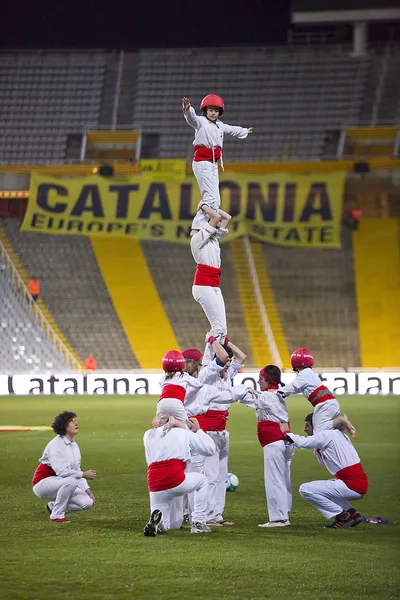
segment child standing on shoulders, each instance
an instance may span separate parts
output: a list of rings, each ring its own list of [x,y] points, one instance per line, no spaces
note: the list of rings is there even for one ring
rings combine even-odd
[[[201,229],[210,217],[204,212],[203,207],[207,206],[215,211],[219,210],[221,203],[219,189],[218,160],[223,165],[222,152],[224,133],[243,140],[254,131],[252,127],[246,128],[238,126],[232,126],[222,122],[220,118],[224,111],[224,100],[216,94],[209,94],[202,99],[200,106],[202,115],[198,116],[193,108],[189,99],[185,97],[182,98],[183,113],[188,124],[195,129],[195,137],[193,142],[194,150],[194,156],[192,164],[193,171],[199,185],[202,201],[192,225],[192,229]]]

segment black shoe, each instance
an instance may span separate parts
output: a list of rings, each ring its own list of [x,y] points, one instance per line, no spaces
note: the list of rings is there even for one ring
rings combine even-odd
[[[334,522],[329,525],[327,525],[323,528],[330,528],[334,529],[339,528],[345,528],[352,527],[354,524],[354,520],[350,513],[345,511],[343,511],[343,512],[336,516]]]
[[[349,512],[354,522],[353,523],[351,526],[354,527],[360,524],[363,520],[362,516],[356,509],[352,508],[347,512]]]
[[[150,519],[146,525],[144,529],[144,536],[149,537],[156,537],[157,533],[161,533],[161,529],[160,525],[162,518],[162,514],[160,510],[154,510],[151,515]]]

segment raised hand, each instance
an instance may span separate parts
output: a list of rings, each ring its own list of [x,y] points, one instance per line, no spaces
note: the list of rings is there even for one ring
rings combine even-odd
[[[190,100],[186,97],[183,97],[182,100],[182,104],[183,108],[185,111],[189,109],[191,105],[191,104]]]

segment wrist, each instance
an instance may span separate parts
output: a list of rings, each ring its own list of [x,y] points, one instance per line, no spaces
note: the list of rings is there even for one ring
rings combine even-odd
[[[211,345],[215,342],[217,341],[216,336],[215,338],[212,334],[208,339],[207,342]]]

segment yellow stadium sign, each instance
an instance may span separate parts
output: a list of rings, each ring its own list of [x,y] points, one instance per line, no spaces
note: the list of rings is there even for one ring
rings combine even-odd
[[[172,178],[174,179],[181,180],[185,179],[186,171],[186,161],[183,159],[140,159],[140,172],[143,177],[155,180],[155,178],[168,179]]]
[[[191,225],[200,197],[197,183],[193,177],[182,182],[153,178],[149,180],[140,176],[133,176],[123,180],[104,178],[96,175],[73,179],[65,179],[36,174],[31,175],[30,197],[22,227],[22,231],[34,231],[42,233],[99,236],[128,236],[138,239],[152,239],[183,243],[189,243]],[[231,172],[221,175],[220,186],[222,205],[233,217],[229,227],[230,233],[224,240],[232,239],[246,233],[261,241],[284,245],[302,247],[312,246],[329,247],[339,247],[345,173],[297,175],[281,173],[263,175],[244,175]]]

